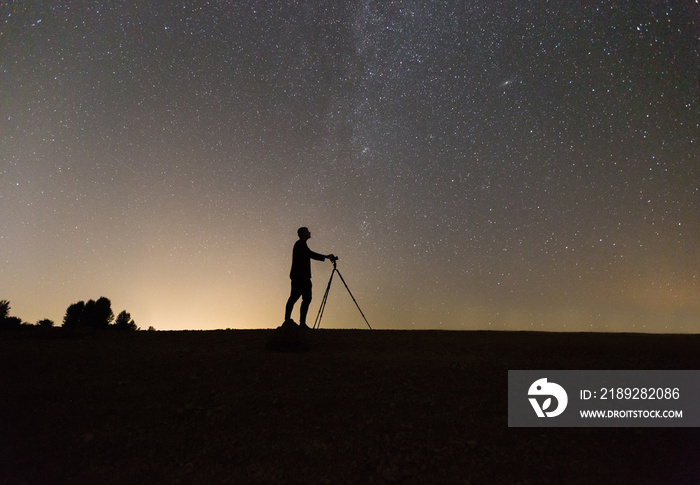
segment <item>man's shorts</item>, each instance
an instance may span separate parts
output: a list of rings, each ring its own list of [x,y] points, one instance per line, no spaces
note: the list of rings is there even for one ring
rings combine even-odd
[[[312,284],[310,279],[306,279],[302,280],[291,280],[291,299],[297,300],[301,296],[304,301],[310,301],[312,297]]]

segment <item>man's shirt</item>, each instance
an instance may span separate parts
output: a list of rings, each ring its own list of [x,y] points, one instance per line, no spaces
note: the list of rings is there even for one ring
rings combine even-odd
[[[312,251],[307,246],[306,241],[300,239],[294,244],[293,251],[292,264],[290,272],[290,278],[293,280],[311,279],[311,267],[310,263],[311,259],[321,261],[325,261],[325,256]]]

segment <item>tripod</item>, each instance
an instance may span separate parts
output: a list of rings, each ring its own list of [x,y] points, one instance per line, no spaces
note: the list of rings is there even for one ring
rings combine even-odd
[[[334,274],[337,273],[347,290],[351,297],[353,301],[357,307],[370,330],[372,329],[367,320],[364,314],[360,308],[354,297],[350,291],[342,275],[337,268],[337,258],[332,260],[333,265],[333,269],[324,295],[313,327],[315,329],[320,327],[321,319],[326,305],[329,292],[333,278]]]

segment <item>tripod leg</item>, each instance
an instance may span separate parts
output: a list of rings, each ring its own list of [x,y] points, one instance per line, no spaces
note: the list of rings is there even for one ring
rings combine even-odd
[[[339,271],[339,270],[335,269],[338,273],[338,274],[341,279],[341,280],[345,286],[353,301],[357,307],[370,330],[372,329],[367,320],[365,316],[348,287],[342,275]],[[330,286],[330,281],[329,283],[329,288]]]
[[[338,270],[334,268],[333,272],[332,272],[325,292],[316,318],[313,327],[315,329],[320,328],[320,324],[326,304],[333,277],[334,273]]]

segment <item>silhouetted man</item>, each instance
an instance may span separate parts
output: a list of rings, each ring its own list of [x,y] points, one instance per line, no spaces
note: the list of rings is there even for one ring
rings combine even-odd
[[[300,308],[300,320],[299,327],[308,329],[309,328],[306,324],[306,317],[312,296],[311,269],[310,263],[311,259],[323,261],[327,258],[332,261],[338,259],[332,254],[324,255],[311,251],[307,245],[307,240],[312,236],[307,227],[300,227],[297,232],[299,239],[294,245],[293,249],[292,264],[290,273],[291,285],[291,293],[286,305],[285,314],[285,323],[290,322],[293,308],[299,297],[302,297],[302,302]]]

